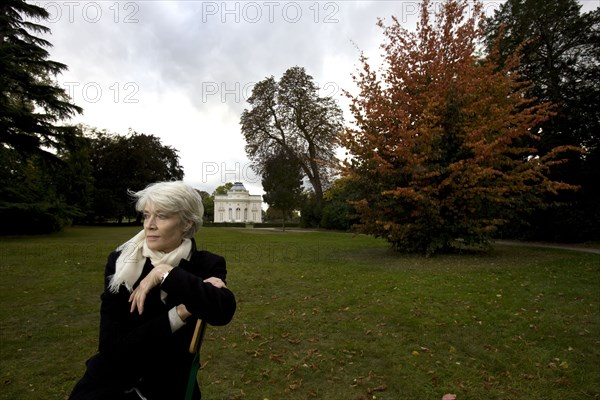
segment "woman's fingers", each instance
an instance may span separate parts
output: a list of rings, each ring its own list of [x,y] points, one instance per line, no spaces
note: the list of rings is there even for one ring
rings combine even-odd
[[[130,313],[136,312],[136,308],[141,316],[142,312],[143,314],[145,300],[148,292],[159,283],[160,279],[156,278],[161,274],[155,269],[141,281],[137,288],[132,292],[129,298],[129,302],[131,303],[130,309]],[[225,282],[219,278],[215,277],[211,277],[204,280],[205,283],[209,283],[218,288],[226,288]]]
[[[161,271],[157,268],[156,268],[144,278],[130,296],[129,301],[131,304],[130,312],[133,313],[137,309],[139,310],[139,314],[142,314],[147,293],[154,287],[160,283],[160,279]]]
[[[219,278],[215,277],[211,277],[206,279],[202,282],[209,283],[218,288],[226,288],[226,286],[224,282]]]
[[[140,316],[143,312],[145,299],[146,298],[146,294],[144,290],[139,285],[132,293],[129,299],[130,304],[131,302],[130,312],[133,313],[136,309],[137,308],[139,312]]]

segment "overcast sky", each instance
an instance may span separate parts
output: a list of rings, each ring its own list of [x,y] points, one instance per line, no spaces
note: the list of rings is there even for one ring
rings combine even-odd
[[[244,150],[245,141],[240,131],[239,119],[255,83],[271,75],[278,79],[291,66],[303,66],[320,86],[322,95],[336,96],[349,121],[347,102],[341,95],[342,88],[353,92],[355,88],[350,76],[356,69],[361,50],[369,57],[377,68],[383,34],[376,24],[378,17],[388,21],[393,14],[409,28],[413,28],[418,9],[417,1],[174,1],[78,1],[30,1],[45,8],[50,14],[50,19],[42,23],[53,31],[47,38],[53,45],[50,59],[68,64],[69,70],[58,77],[58,83],[66,89],[76,104],[84,108],[84,114],[70,121],[122,134],[130,129],[159,137],[163,143],[178,150],[186,181],[198,189],[211,193],[218,186],[230,181],[242,181],[252,194],[263,194],[260,178],[253,173]],[[500,1],[486,1],[486,13],[490,16],[499,5]],[[599,0],[583,0],[584,11],[599,7]]]

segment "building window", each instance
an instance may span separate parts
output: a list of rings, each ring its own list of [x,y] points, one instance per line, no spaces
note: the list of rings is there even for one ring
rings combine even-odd
[[[236,217],[236,221],[239,221],[240,220],[241,212],[240,208],[238,208],[240,207],[236,208],[236,212],[235,217]]]

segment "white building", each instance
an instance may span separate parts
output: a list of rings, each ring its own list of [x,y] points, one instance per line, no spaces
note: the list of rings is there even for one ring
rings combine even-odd
[[[241,182],[235,182],[233,186],[228,191],[226,195],[215,195],[214,200],[214,223],[236,222],[245,223],[262,223],[262,195],[250,195]]]

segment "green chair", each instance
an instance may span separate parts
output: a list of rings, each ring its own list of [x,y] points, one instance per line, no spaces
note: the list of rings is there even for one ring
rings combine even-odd
[[[189,351],[190,353],[195,355],[191,366],[185,398],[185,400],[191,400],[194,392],[194,388],[197,381],[197,374],[200,367],[200,351],[206,328],[206,323],[199,319],[196,324],[193,336],[190,344]]]

